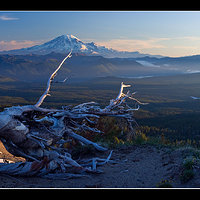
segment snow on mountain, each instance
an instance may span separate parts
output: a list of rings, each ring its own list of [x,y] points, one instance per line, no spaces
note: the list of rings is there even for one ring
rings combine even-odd
[[[62,35],[60,36],[55,38],[43,44],[30,47],[26,48],[19,49],[7,51],[0,51],[0,54],[12,54],[17,55],[34,54],[45,55],[53,52],[58,53],[67,53],[71,51],[72,49],[72,53],[75,53],[89,55],[100,55],[104,57],[110,58],[117,57],[121,58],[125,58],[134,57],[132,58],[148,56],[153,57],[162,57],[160,56],[154,56],[147,54],[140,54],[140,53],[136,51],[137,52],[118,51],[113,49],[98,45],[93,42],[89,43],[86,43],[82,41],[76,37],[72,35]]]
[[[84,52],[88,53],[88,49],[86,45],[80,40],[74,36],[72,35],[63,35],[58,37],[43,44],[34,46],[32,47],[16,50],[10,51],[11,54],[12,52],[16,54],[19,53],[25,54],[29,53],[40,54],[47,54],[52,52],[61,53],[65,53],[70,51],[73,50],[73,53],[84,53]]]
[[[26,48],[19,49],[7,51],[4,51],[0,52],[2,54],[17,54],[21,55],[33,53],[31,54],[37,54],[41,55],[48,54],[52,52],[61,53],[66,53],[72,50],[72,53],[78,53],[93,54],[94,49],[96,49],[98,51],[98,47],[93,43],[85,43],[76,37],[72,35],[62,35],[58,37],[57,37],[54,39],[47,42],[43,44],[30,47]],[[97,52],[94,54],[98,54],[98,52]]]

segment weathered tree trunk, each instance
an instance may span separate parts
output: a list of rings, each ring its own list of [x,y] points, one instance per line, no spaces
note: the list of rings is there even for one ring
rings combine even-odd
[[[112,152],[110,152],[107,159],[96,158],[87,162],[83,160],[76,161],[72,157],[69,149],[64,146],[74,140],[84,146],[91,145],[98,151],[107,151],[107,148],[91,141],[78,134],[83,131],[88,131],[100,134],[101,131],[90,126],[95,124],[98,119],[103,116],[110,116],[123,118],[127,121],[130,130],[129,139],[132,139],[134,133],[132,124],[134,123],[133,112],[139,109],[139,104],[143,104],[131,96],[135,94],[128,91],[125,95],[123,92],[123,87],[130,87],[130,85],[126,85],[122,82],[119,94],[116,98],[111,100],[109,105],[102,109],[94,102],[83,103],[74,107],[65,106],[60,109],[48,109],[40,107],[44,100],[49,94],[51,84],[58,71],[66,59],[71,57],[71,51],[52,74],[47,83],[47,87],[44,93],[35,105],[18,106],[14,106],[6,109],[0,113],[0,138],[8,151],[14,155],[24,157],[27,161],[24,163],[0,163],[0,173],[7,173],[11,175],[42,176],[49,178],[67,178],[76,176],[76,174],[82,175],[86,173],[98,173],[97,166],[109,162]],[[137,109],[130,108],[125,102],[127,98],[134,100],[138,105]]]

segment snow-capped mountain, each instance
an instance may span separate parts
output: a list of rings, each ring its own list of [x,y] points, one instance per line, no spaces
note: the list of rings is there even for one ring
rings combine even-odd
[[[82,41],[76,37],[72,35],[62,35],[58,37],[45,43],[40,45],[36,45],[31,47],[13,50],[7,51],[0,51],[0,54],[12,54],[17,55],[34,54],[45,55],[53,52],[58,53],[66,53],[71,51],[72,49],[72,53],[75,53],[87,55],[98,55],[109,58],[117,57],[122,58],[127,58],[134,57],[132,58],[148,56],[151,57],[160,57],[162,56],[158,56],[146,54],[142,54],[138,52],[119,51],[103,46],[98,45],[93,42],[89,43],[86,43]]]
[[[66,53],[71,51],[72,49],[73,51],[73,53],[90,53],[91,51],[92,50],[88,49],[88,45],[85,44],[80,40],[74,36],[72,35],[62,35],[58,37],[45,43],[40,45],[36,45],[31,47],[13,50],[7,51],[2,51],[1,54],[3,53],[14,54],[16,55],[31,54],[29,53],[43,55],[48,54],[53,52],[58,53]]]

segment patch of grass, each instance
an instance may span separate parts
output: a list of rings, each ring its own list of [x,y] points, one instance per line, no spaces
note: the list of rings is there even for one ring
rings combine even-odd
[[[137,135],[133,138],[133,143],[138,144],[144,144],[148,141],[148,137],[143,133],[141,133]]]
[[[173,188],[172,184],[170,183],[173,181],[169,180],[163,180],[157,184],[156,187],[159,188]]]

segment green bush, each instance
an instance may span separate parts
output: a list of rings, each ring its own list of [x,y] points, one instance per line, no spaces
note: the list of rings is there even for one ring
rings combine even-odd
[[[190,180],[194,177],[194,173],[192,169],[185,169],[182,174],[180,178],[181,182],[184,183],[188,182]]]
[[[187,170],[192,170],[194,163],[194,161],[192,160],[186,160],[183,164],[184,169]]]
[[[192,156],[188,156],[188,157],[184,159],[183,166],[183,171],[180,177],[181,182],[184,183],[185,183],[192,179],[194,176],[193,165],[194,167],[196,158]]]

